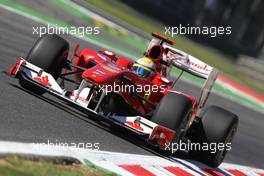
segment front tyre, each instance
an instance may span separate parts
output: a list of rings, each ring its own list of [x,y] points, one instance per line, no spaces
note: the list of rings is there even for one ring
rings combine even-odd
[[[55,34],[50,35],[46,34],[37,40],[36,42],[29,52],[26,58],[27,61],[41,68],[45,71],[52,75],[55,79],[57,79],[61,73],[63,66],[63,65],[67,58],[69,49],[69,43],[65,40],[59,36]],[[42,95],[46,91],[42,89],[27,81],[21,77],[20,76],[19,81],[20,85],[26,89],[31,91],[39,95]]]
[[[192,101],[187,97],[181,94],[170,92],[164,96],[160,102],[150,120],[157,124],[173,130],[176,132],[177,138],[176,136],[176,141],[178,140],[181,134],[185,129],[189,121],[190,114],[192,110]]]

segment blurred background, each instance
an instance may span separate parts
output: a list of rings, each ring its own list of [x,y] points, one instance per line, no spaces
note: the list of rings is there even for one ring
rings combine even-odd
[[[175,25],[182,24],[186,26],[189,24],[192,26],[232,26],[232,34],[227,36],[222,36],[214,38],[203,36],[188,36],[203,43],[207,43],[218,48],[222,51],[237,56],[243,54],[255,57],[255,59],[263,59],[264,29],[264,23],[263,19],[264,13],[264,1],[260,0],[186,0],[143,0],[139,1],[131,0],[121,0],[135,9],[160,21],[168,25]]]

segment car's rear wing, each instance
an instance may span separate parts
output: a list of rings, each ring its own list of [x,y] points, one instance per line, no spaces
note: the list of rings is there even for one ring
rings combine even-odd
[[[156,33],[152,33],[153,38],[150,42],[147,50],[150,52],[153,48],[153,50],[158,49],[153,47],[158,45],[162,46],[163,49],[158,48],[161,54],[161,60],[165,61],[168,65],[172,65],[184,71],[189,72],[189,73],[202,78],[207,79],[213,69],[213,68],[199,59],[195,57],[173,47],[171,47],[175,44],[174,41],[173,41],[166,37],[162,35]],[[153,58],[150,53],[149,53],[149,57]],[[155,57],[154,57],[154,59],[159,59]],[[157,51],[152,51],[155,52]],[[156,53],[155,56],[157,55]]]
[[[166,53],[163,53],[167,56],[165,57],[173,58],[173,60],[172,65],[193,75],[197,76],[201,78],[207,79],[213,69],[214,68],[202,61],[197,58],[182,51],[172,47],[164,44],[163,46],[166,51]]]

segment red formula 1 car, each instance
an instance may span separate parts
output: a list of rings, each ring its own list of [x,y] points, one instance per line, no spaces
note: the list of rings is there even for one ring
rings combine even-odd
[[[238,124],[238,117],[234,114],[220,107],[215,106],[211,106],[200,113],[204,106],[218,74],[217,70],[208,65],[196,58],[184,52],[172,47],[173,42],[167,38],[158,34],[152,33],[153,37],[144,56],[148,58],[156,65],[155,71],[147,78],[143,78],[137,74],[132,69],[134,62],[122,56],[118,57],[113,53],[107,50],[97,51],[89,48],[85,48],[78,52],[79,44],[75,47],[71,59],[67,59],[69,54],[69,45],[67,41],[57,35],[46,35],[40,38],[31,49],[26,58],[18,58],[15,64],[8,70],[8,74],[17,77],[22,87],[35,93],[41,95],[46,92],[51,94],[67,102],[71,105],[90,114],[96,115],[103,121],[118,127],[123,128],[132,132],[146,140],[149,144],[164,150],[174,153],[179,147],[175,151],[174,147],[183,141],[190,146],[196,146],[187,149],[189,154],[192,158],[205,163],[216,168],[223,161],[226,151],[230,149],[230,143],[236,131]],[[169,73],[172,66],[196,76],[205,79],[205,83],[202,89],[200,98],[196,100],[193,96],[174,90],[173,87],[177,80],[173,81],[168,78]],[[69,82],[76,84],[76,89],[67,89],[65,85]]]

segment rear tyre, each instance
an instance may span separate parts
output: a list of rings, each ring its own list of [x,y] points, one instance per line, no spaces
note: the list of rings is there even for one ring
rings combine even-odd
[[[168,94],[163,97],[160,103],[157,107],[152,117],[151,116],[151,121],[152,121],[160,125],[176,131],[176,136],[177,134],[176,141],[177,141],[182,133],[185,129],[189,120],[191,109],[192,111],[192,101],[184,95],[171,92],[168,93]]]
[[[188,152],[192,158],[204,163],[212,167],[218,167],[223,161],[228,149],[231,149],[231,142],[237,129],[238,125],[238,117],[234,114],[220,107],[214,106],[210,106],[204,113],[201,119],[195,127],[195,133],[191,134],[190,137],[192,143],[200,143],[202,147],[205,142],[209,146],[217,146],[210,149],[212,150],[192,150]]]
[[[67,58],[69,49],[69,43],[65,40],[59,36],[55,34],[49,35],[47,34],[37,40],[37,41],[31,49],[28,54],[26,60],[31,63],[41,68],[45,71],[52,75],[55,79],[57,79],[61,73],[61,71],[63,67],[63,65]],[[31,91],[39,95],[42,95],[46,91],[42,89],[27,81],[20,77],[19,81],[22,87]]]

